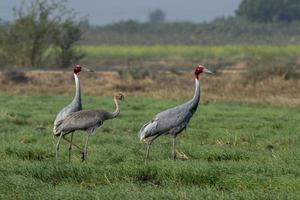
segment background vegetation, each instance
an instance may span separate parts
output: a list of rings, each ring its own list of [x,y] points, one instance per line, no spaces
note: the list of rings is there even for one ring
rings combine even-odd
[[[77,49],[74,48],[74,44],[81,38],[81,31],[75,21],[73,11],[65,7],[65,0],[57,1],[34,0],[30,1],[24,1],[19,8],[14,8],[15,19],[14,21],[3,24],[0,30],[0,41],[1,45],[0,54],[0,64],[3,65],[23,67],[34,67],[49,66],[49,62],[53,64],[53,57],[59,67],[66,67],[70,66],[71,62],[76,62],[82,57],[82,53]],[[50,48],[55,49],[52,52]]]
[[[229,70],[235,72],[247,72],[246,80],[255,80],[255,81],[269,78],[275,76],[279,76],[285,79],[298,79],[300,71],[299,59],[300,51],[300,46],[295,45],[283,46],[255,45],[237,45],[215,46],[181,45],[153,45],[149,46],[139,45],[100,45],[90,46],[82,46],[82,48],[87,54],[86,58],[82,61],[90,65],[98,66],[98,69],[108,69],[107,66],[127,66],[127,70],[131,67],[138,67],[142,70],[146,68],[147,70],[158,69],[175,71],[173,70],[185,71],[190,68],[187,66],[192,66],[196,63],[201,63],[216,71]],[[120,69],[125,70],[124,67]]]
[[[300,13],[300,6],[298,2],[293,0],[286,1],[278,0],[267,4],[261,0],[249,1],[245,0],[241,2],[239,8],[236,12],[238,16],[217,19],[209,23],[198,24],[187,22],[176,22],[172,23],[165,21],[165,13],[161,10],[157,9],[149,14],[149,22],[143,23],[131,20],[103,26],[90,26],[86,19],[75,18],[75,12],[65,6],[66,0],[49,1],[41,0],[24,1],[20,7],[14,9],[15,16],[15,20],[11,22],[0,22],[0,41],[1,45],[0,58],[1,66],[22,66],[38,68],[52,67],[54,65],[61,67],[67,67],[83,58],[86,55],[96,58],[96,51],[91,52],[88,48],[84,51],[78,47],[78,42],[85,45],[160,45],[188,45],[179,52],[177,47],[177,53],[175,52],[174,57],[177,57],[178,53],[186,60],[190,59],[190,54],[189,45],[209,46],[232,45],[294,45],[299,44],[300,38],[300,33],[298,17],[297,13]],[[192,57],[198,56],[198,61],[206,56],[206,59],[211,59],[210,55],[215,53],[201,51],[198,55]],[[156,46],[152,48],[161,49],[156,52],[170,50],[167,54],[171,55],[174,50],[170,48],[162,46]],[[128,57],[132,55],[140,56],[135,52],[124,55]],[[101,61],[102,56],[100,53],[98,61]],[[126,52],[134,50],[130,47]],[[229,49],[224,46],[224,50]],[[281,54],[286,55],[284,51]],[[164,57],[165,53],[160,56]],[[288,17],[286,13],[290,13]],[[252,56],[251,52],[248,56]]]
[[[300,19],[299,8],[300,10],[300,2],[297,0],[243,0],[240,5],[237,11],[236,10],[237,15],[244,17],[249,20],[262,22],[283,21],[288,21],[286,22],[295,21],[299,21]]]
[[[92,26],[86,29],[81,43],[86,44],[141,44],[145,45],[162,44],[208,45],[247,44],[281,45],[300,44],[300,39],[299,35],[300,31],[299,21],[289,22],[269,22],[263,23],[248,21],[243,18],[235,17],[217,19],[209,23],[204,23],[198,24],[189,22],[159,23],[141,23],[133,20],[125,21],[98,27]]]

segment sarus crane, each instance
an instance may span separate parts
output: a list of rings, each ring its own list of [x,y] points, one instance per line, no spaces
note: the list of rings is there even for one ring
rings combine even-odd
[[[75,88],[76,86],[75,94],[74,98],[70,104],[65,107],[58,113],[54,122],[53,131],[54,136],[59,136],[60,132],[59,134],[56,130],[58,125],[58,122],[66,118],[70,113],[78,111],[82,109],[81,96],[80,81],[78,75],[81,71],[89,72],[93,72],[93,70],[87,68],[79,65],[75,65],[73,69],[74,76],[75,82]],[[70,142],[68,139],[64,138],[68,143],[69,141],[69,160],[71,156],[72,142],[73,138],[73,134],[72,132]],[[56,157],[58,156],[57,154]]]
[[[115,111],[111,112],[106,111],[98,109],[92,110],[83,110],[71,113],[64,119],[60,121],[58,121],[55,131],[59,135],[59,139],[56,148],[56,155],[58,156],[59,147],[61,138],[64,138],[67,134],[72,133],[72,134],[77,130],[87,131],[87,135],[84,150],[81,150],[82,149],[81,148],[74,144],[73,145],[80,149],[81,151],[82,157],[81,157],[83,162],[86,159],[87,153],[88,140],[90,135],[94,133],[94,131],[102,125],[104,121],[115,118],[119,115],[120,111],[119,105],[119,101],[120,101],[124,100],[124,96],[122,94],[118,94],[114,96],[114,100],[116,107]]]
[[[193,98],[185,103],[181,105],[171,108],[159,113],[149,122],[144,125],[140,130],[138,135],[140,140],[146,142],[147,144],[146,156],[146,160],[147,160],[149,153],[150,146],[155,139],[162,135],[171,135],[172,139],[172,151],[173,159],[176,160],[175,143],[176,136],[186,128],[191,118],[196,111],[199,103],[200,97],[200,86],[199,75],[203,72],[210,74],[214,74],[212,72],[201,65],[198,65],[195,69],[194,73],[195,77],[195,89]]]

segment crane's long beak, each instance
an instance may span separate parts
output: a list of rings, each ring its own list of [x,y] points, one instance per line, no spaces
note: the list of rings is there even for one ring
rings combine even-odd
[[[82,67],[82,71],[89,72],[94,72],[94,71],[84,66]]]
[[[214,74],[214,73],[206,68],[204,68],[203,71],[204,72],[208,74]]]

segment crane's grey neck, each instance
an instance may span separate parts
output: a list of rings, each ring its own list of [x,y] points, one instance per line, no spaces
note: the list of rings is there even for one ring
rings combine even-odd
[[[73,101],[74,103],[78,103],[80,106],[81,108],[81,95],[80,82],[77,74],[74,73],[75,85],[76,86],[75,95]]]
[[[116,106],[116,108],[114,112],[109,112],[108,114],[108,118],[111,119],[117,117],[119,115],[120,111],[118,100],[117,100],[115,96],[114,101],[114,102]]]
[[[191,109],[195,111],[196,110],[199,103],[200,97],[200,82],[196,77],[195,82],[195,88],[194,95],[190,102],[191,102],[190,107],[191,105]]]

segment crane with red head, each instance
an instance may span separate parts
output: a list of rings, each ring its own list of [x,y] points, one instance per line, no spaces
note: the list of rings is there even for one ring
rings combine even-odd
[[[88,68],[77,64],[73,68],[73,74],[75,81],[75,87],[76,87],[75,91],[75,95],[71,103],[65,107],[58,113],[54,122],[53,131],[54,136],[58,136],[62,133],[60,133],[56,131],[57,129],[58,122],[66,118],[69,114],[82,110],[81,95],[80,82],[79,78],[79,74],[81,71],[86,72],[92,72],[94,71]],[[69,140],[65,138],[64,139],[70,143],[69,148],[69,158],[70,160],[72,146],[73,134],[72,132],[71,137],[71,139]],[[56,150],[56,155],[58,158],[58,150]],[[56,146],[56,148],[59,148],[59,142]]]
[[[147,160],[149,154],[149,150],[150,146],[154,140],[158,137],[162,135],[171,135],[173,142],[172,154],[174,160],[176,157],[175,146],[175,142],[176,136],[184,130],[187,126],[191,118],[196,111],[199,103],[200,97],[200,86],[199,75],[204,72],[204,73],[213,74],[212,72],[201,65],[198,65],[195,69],[194,73],[195,79],[195,89],[193,98],[185,103],[181,105],[171,108],[159,113],[149,122],[144,125],[140,130],[138,135],[140,140],[146,142],[147,146],[146,157]]]

